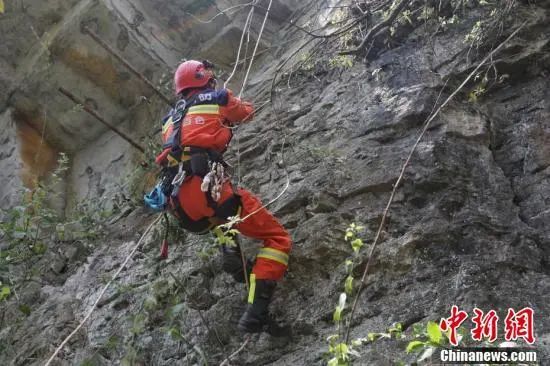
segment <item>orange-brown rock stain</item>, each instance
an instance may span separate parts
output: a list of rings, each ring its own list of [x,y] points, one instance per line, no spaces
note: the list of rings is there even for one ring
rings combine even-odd
[[[20,172],[20,177],[25,187],[29,188],[33,188],[38,180],[45,178],[54,170],[57,164],[58,151],[44,140],[42,134],[31,126],[43,126],[45,120],[28,120],[32,117],[23,113],[15,113],[16,127],[20,156],[23,163],[23,166]]]

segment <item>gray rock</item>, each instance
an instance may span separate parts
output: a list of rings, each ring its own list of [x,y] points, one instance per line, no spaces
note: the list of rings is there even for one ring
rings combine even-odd
[[[55,92],[58,85],[69,86],[92,107],[136,139],[149,134],[167,107],[144,85],[79,30],[88,24],[168,95],[171,73],[182,57],[211,56],[228,74],[247,11],[221,15],[208,24],[194,23],[188,12],[207,18],[230,5],[220,2],[138,0],[107,2],[56,0],[14,9],[6,2],[13,16],[1,25],[6,47],[0,51],[0,79],[8,90],[0,90],[0,109],[10,100],[10,108],[0,113],[0,169],[2,208],[12,206],[15,186],[21,186],[20,172],[32,166],[14,127],[25,121],[38,131],[46,119],[45,139],[52,148],[70,151],[72,164],[67,183],[69,211],[82,198],[94,199],[93,212],[122,209],[106,226],[106,237],[97,242],[82,241],[89,251],[80,251],[79,244],[48,242],[48,252],[34,263],[31,283],[25,265],[9,264],[10,275],[25,285],[15,288],[23,302],[32,304],[32,311],[23,317],[14,295],[4,303],[6,327],[0,331],[0,364],[41,364],[84,317],[154,217],[140,209],[128,211],[125,201],[132,191],[139,199],[152,182],[137,165],[140,159],[128,145]],[[471,48],[463,40],[477,20],[487,18],[491,5],[480,7],[471,3],[461,13],[460,22],[434,33],[436,18],[416,27],[404,26],[387,45],[377,41],[367,59],[357,58],[351,68],[330,68],[335,45],[325,45],[311,71],[300,68],[300,56],[290,60],[270,106],[259,112],[252,123],[240,126],[226,156],[240,173],[241,184],[267,202],[284,189],[289,171],[290,187],[270,208],[291,233],[294,242],[288,274],[278,286],[271,306],[274,318],[291,326],[292,338],[254,335],[248,346],[231,361],[235,365],[326,365],[327,337],[337,331],[331,318],[346,276],[343,262],[354,254],[343,236],[351,221],[365,226],[364,247],[356,259],[355,278],[361,275],[384,208],[406,158],[444,85],[439,103],[464,79],[487,50]],[[402,322],[410,339],[413,324],[447,317],[453,303],[470,312],[475,307],[497,310],[502,320],[507,309],[529,306],[535,310],[535,331],[542,364],[549,363],[550,305],[547,298],[550,290],[550,196],[548,53],[548,2],[518,5],[514,18],[503,28],[504,36],[525,19],[530,20],[522,32],[494,58],[498,78],[474,104],[466,96],[478,83],[473,81],[439,114],[414,152],[390,211],[351,327],[351,338],[365,337],[371,332],[385,332],[393,322]],[[98,364],[130,363],[152,365],[200,364],[205,356],[210,364],[219,364],[244,341],[234,328],[246,305],[246,288],[221,271],[219,258],[206,256],[204,250],[213,244],[209,236],[171,234],[169,261],[157,259],[162,232],[160,223],[149,235],[102,298],[90,319],[59,355],[59,364],[77,364],[91,359]],[[314,24],[318,9],[296,1],[276,1],[259,50],[271,50],[258,55],[244,96],[260,104],[271,95],[271,80],[280,62],[297,50],[305,36],[285,20]],[[406,342],[386,339],[359,347],[356,365],[391,365],[401,360],[412,364],[415,356],[405,354]],[[259,241],[242,239],[243,252],[249,257],[256,255]],[[250,39],[254,41],[262,19],[255,16]],[[237,74],[229,86],[238,91],[243,74]],[[69,227],[67,233],[83,232],[83,227]]]

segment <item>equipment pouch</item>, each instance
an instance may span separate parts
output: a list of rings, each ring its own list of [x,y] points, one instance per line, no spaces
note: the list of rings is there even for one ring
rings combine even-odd
[[[209,170],[209,159],[208,154],[204,153],[196,153],[191,155],[191,170],[193,175],[196,175],[202,178],[204,178],[204,176],[208,174]]]

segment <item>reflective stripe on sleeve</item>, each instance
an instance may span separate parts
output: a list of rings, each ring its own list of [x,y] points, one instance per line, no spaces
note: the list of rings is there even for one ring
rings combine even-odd
[[[218,114],[219,112],[219,106],[217,105],[197,105],[199,106],[194,106],[188,109],[187,115],[202,114]]]

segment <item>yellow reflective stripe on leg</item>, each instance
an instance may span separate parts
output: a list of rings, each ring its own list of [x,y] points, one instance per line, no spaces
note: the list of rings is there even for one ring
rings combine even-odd
[[[188,115],[201,114],[218,114],[219,112],[219,106],[217,105],[200,105],[196,106],[190,107],[187,113]]]
[[[253,304],[255,296],[256,279],[254,273],[251,273],[250,276],[250,288],[248,298],[248,303]]]
[[[288,254],[277,249],[264,247],[265,248],[261,248],[257,256],[257,258],[263,258],[272,260],[282,264],[286,266],[288,266],[288,261],[289,257]]]

